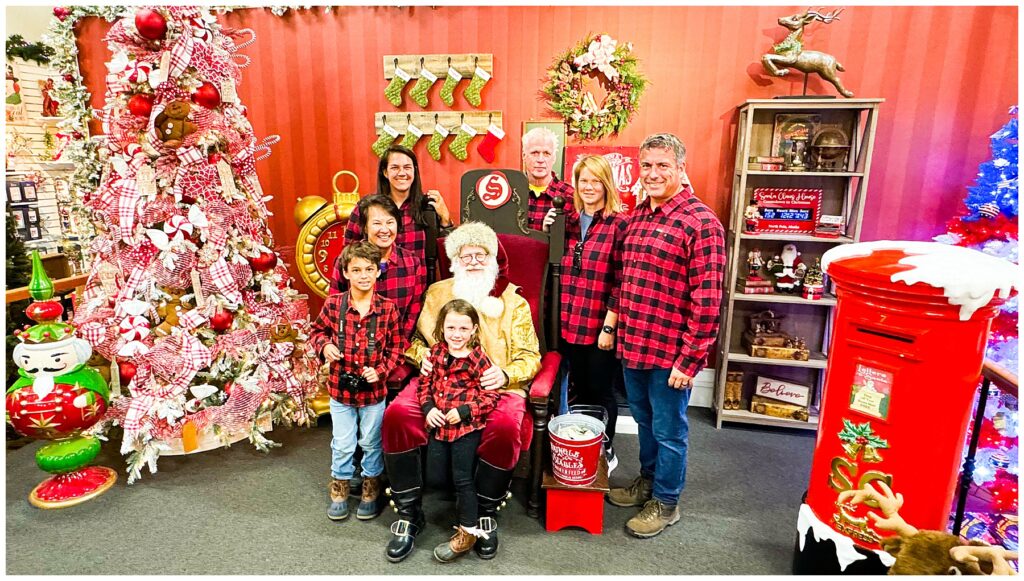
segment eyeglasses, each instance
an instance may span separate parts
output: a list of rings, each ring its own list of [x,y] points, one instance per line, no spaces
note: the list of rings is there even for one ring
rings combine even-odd
[[[582,268],[582,263],[583,241],[581,240],[574,245],[573,254],[572,275],[580,275]]]
[[[466,265],[472,264],[475,261],[480,263],[484,263],[488,255],[485,253],[476,253],[463,255],[459,256],[461,262]]]

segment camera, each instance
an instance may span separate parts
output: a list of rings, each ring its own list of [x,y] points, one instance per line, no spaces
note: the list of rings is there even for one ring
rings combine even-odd
[[[339,388],[344,391],[353,392],[371,391],[371,387],[368,381],[360,375],[346,372],[341,374],[339,378]]]

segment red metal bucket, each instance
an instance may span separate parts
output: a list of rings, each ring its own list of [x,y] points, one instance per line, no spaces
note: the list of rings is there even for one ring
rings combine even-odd
[[[586,486],[592,484],[597,478],[599,462],[603,447],[605,424],[600,419],[581,413],[570,413],[554,417],[549,423],[549,434],[551,442],[552,470],[554,478],[559,482],[568,486]],[[583,426],[594,432],[594,437],[583,440],[575,440],[559,436],[561,429],[572,426]]]

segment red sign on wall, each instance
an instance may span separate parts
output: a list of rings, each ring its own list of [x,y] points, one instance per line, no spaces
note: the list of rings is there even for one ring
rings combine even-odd
[[[753,197],[758,203],[759,212],[761,217],[757,225],[757,232],[813,233],[817,218],[821,213],[822,189],[776,188],[756,188],[753,193]]]
[[[627,211],[631,211],[640,199],[639,166],[639,147],[617,146],[566,146],[565,151],[565,166],[563,174],[567,182],[572,182],[573,170],[580,159],[589,155],[599,155],[604,157],[611,165],[614,180],[618,189],[619,196]]]

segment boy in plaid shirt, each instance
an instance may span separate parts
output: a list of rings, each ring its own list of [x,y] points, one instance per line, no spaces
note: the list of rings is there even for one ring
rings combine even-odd
[[[353,456],[357,442],[357,427],[361,436],[358,443],[363,452],[362,469],[362,493],[356,516],[360,520],[374,519],[381,511],[379,478],[383,470],[381,431],[386,392],[385,379],[398,362],[407,346],[395,304],[374,292],[381,258],[381,250],[368,240],[346,245],[341,254],[342,275],[350,282],[350,290],[329,296],[312,328],[310,344],[330,365],[329,393],[332,424],[332,477],[328,515],[331,520],[342,520],[348,517],[349,480],[353,477]]]
[[[450,541],[435,548],[434,555],[440,562],[451,562],[471,550],[478,536],[485,536],[487,531],[478,528],[478,502],[474,480],[474,467],[486,417],[497,405],[500,394],[497,390],[484,390],[480,383],[481,376],[491,365],[478,340],[479,316],[471,304],[463,299],[455,299],[442,306],[434,331],[435,343],[427,356],[433,367],[429,374],[420,379],[417,389],[417,400],[423,411],[427,428],[432,431],[436,443],[446,448],[441,458],[451,458],[451,471],[456,490],[459,525]]]

